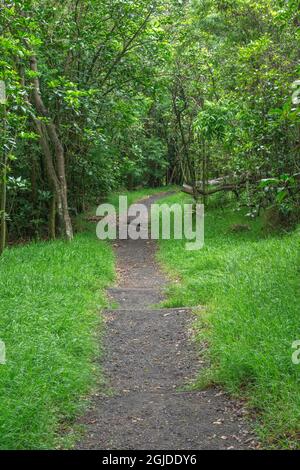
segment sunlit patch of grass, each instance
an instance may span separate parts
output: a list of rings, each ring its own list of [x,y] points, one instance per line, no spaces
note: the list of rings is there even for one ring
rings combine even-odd
[[[178,187],[174,186],[161,186],[163,187],[151,188],[143,188],[135,190],[121,190],[112,194],[108,196],[107,202],[113,205],[117,208],[119,203],[119,195],[127,196],[128,206],[138,201],[161,192],[174,191],[178,191]]]
[[[197,331],[199,339],[207,341],[210,346],[207,352],[211,365],[211,370],[205,377],[199,376],[198,385],[208,381],[221,384],[232,393],[247,397],[249,405],[256,411],[260,423],[259,432],[265,442],[282,446],[298,446],[296,437],[300,424],[300,367],[292,363],[292,342],[300,338],[300,268],[299,231],[281,236],[264,236],[260,219],[248,221],[243,214],[227,207],[222,210],[214,208],[205,213],[205,246],[203,250],[187,252],[184,248],[185,241],[160,241],[159,259],[170,273],[178,275],[182,282],[172,283],[166,305],[174,307],[205,304],[207,308],[204,319],[201,309],[198,316]],[[231,230],[232,224],[249,224],[249,231],[236,232]],[[187,197],[180,194],[167,200],[171,202],[183,200]]]
[[[6,365],[0,365],[0,449],[37,449],[54,448],[62,443],[60,436],[62,431],[68,431],[71,423],[81,410],[85,402],[84,398],[100,375],[94,359],[99,353],[99,333],[101,329],[101,319],[100,312],[106,302],[103,288],[113,281],[114,276],[112,251],[108,244],[99,241],[92,231],[76,236],[73,242],[56,241],[45,243],[34,243],[24,246],[7,250],[0,259],[0,338],[6,343],[7,361]]]

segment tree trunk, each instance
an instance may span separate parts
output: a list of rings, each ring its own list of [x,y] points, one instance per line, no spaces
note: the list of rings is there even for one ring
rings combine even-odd
[[[202,175],[202,183],[203,199],[203,203],[206,207],[207,202],[207,198],[208,180],[208,171],[206,145],[205,141],[203,139],[202,144],[202,155],[203,163],[202,170],[203,168]]]
[[[6,246],[6,163],[7,165],[6,158],[5,158],[3,171],[1,189],[1,204],[0,208],[1,218],[0,242],[0,255],[2,254]]]
[[[53,241],[56,237],[56,198],[55,194],[53,194],[50,207],[49,222],[49,236]]]
[[[36,127],[37,131],[40,137],[40,142],[43,152],[46,169],[50,183],[52,184],[57,204],[60,231],[63,231],[64,224],[63,213],[62,207],[63,207],[61,195],[61,190],[58,178],[57,177],[53,162],[52,154],[49,145],[47,138],[47,132],[46,134],[45,124],[40,121],[36,119],[34,120]]]
[[[73,230],[68,207],[67,186],[65,170],[65,162],[63,145],[60,140],[55,126],[49,115],[48,111],[45,106],[41,96],[38,75],[33,80],[33,99],[34,105],[39,115],[47,118],[47,122],[42,122],[35,118],[35,125],[40,136],[40,140],[44,155],[48,175],[55,192],[56,199],[59,218],[63,228],[63,234],[68,240],[72,240],[73,236]],[[38,73],[36,56],[31,56],[30,61],[30,69],[37,74]],[[48,142],[48,138],[54,150],[56,163],[56,167],[55,168],[54,160],[51,149]]]
[[[0,240],[0,255],[2,254],[6,246],[6,209],[7,187],[7,180],[6,182],[7,174],[7,151],[5,148],[4,150],[3,165],[3,169],[1,185],[1,194],[0,213],[1,217]],[[6,109],[4,106],[4,134],[6,134]]]

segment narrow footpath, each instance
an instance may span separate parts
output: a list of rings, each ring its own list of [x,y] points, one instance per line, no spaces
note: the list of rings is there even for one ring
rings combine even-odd
[[[251,448],[254,443],[246,423],[243,410],[234,402],[228,399],[225,394],[213,388],[205,391],[186,391],[185,386],[191,382],[201,367],[200,359],[192,337],[193,315],[189,308],[167,309],[158,308],[157,304],[162,301],[167,280],[155,261],[156,244],[152,241],[142,240],[118,240],[115,245],[119,278],[118,286],[108,290],[116,309],[104,311],[105,331],[102,339],[103,349],[103,357],[101,364],[107,385],[93,397],[90,409],[81,421],[86,427],[86,434],[76,448],[81,449],[125,450],[138,449],[151,450],[244,449]],[[148,208],[162,196],[156,195],[144,201]]]

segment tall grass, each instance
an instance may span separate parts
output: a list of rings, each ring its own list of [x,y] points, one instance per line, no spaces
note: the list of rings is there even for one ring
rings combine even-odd
[[[0,449],[38,449],[53,448],[61,444],[60,433],[67,430],[69,425],[81,409],[84,402],[83,398],[88,392],[99,375],[93,360],[99,351],[96,334],[101,326],[100,310],[106,304],[103,289],[113,278],[113,256],[110,248],[107,244],[98,241],[93,233],[78,234],[72,243],[57,241],[45,243],[35,243],[7,250],[0,259],[0,339],[6,343],[7,364],[0,366]]]
[[[206,213],[205,246],[204,250],[188,252],[184,248],[184,241],[161,241],[159,257],[171,274],[177,273],[182,283],[174,283],[169,290],[168,306],[206,305],[207,311],[198,314],[197,329],[199,339],[209,341],[208,355],[211,365],[210,371],[200,372],[197,382],[199,387],[208,382],[222,384],[230,392],[247,398],[249,404],[255,412],[259,423],[259,433],[266,444],[287,447],[300,447],[298,440],[300,424],[300,367],[292,363],[292,342],[300,338],[300,268],[299,231],[283,235],[264,237],[260,220],[247,220],[245,214],[230,209],[209,209]],[[250,231],[232,231],[232,224],[249,224]],[[169,202],[182,202],[185,196],[179,195],[168,199]]]

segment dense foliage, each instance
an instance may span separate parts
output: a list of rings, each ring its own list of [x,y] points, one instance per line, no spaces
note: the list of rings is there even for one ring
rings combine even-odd
[[[299,16],[299,0],[189,0],[138,0],[68,0],[62,3],[56,0],[19,0],[0,3],[0,79],[6,83],[7,103],[0,104],[2,117],[1,150],[2,192],[1,197],[2,239],[5,233],[4,217],[7,222],[10,240],[25,237],[54,237],[60,233],[70,239],[73,235],[72,217],[110,191],[121,187],[154,186],[166,183],[190,183],[196,195],[209,196],[208,179],[226,177],[220,189],[234,189],[241,205],[247,204],[254,216],[261,207],[278,206],[283,214],[294,214],[299,204]]]
[[[210,210],[206,212],[205,246],[203,250],[188,252],[185,248],[185,240],[161,240],[159,257],[173,277],[181,280],[169,288],[169,296],[165,305],[171,307],[202,306],[197,313],[195,328],[202,357],[206,356],[205,362],[209,367],[200,367],[196,388],[214,384],[220,385],[231,393],[243,397],[255,420],[255,431],[259,431],[263,448],[271,446],[278,449],[282,447],[299,448],[300,403],[299,394],[299,366],[292,362],[293,344],[298,337],[300,289],[299,276],[299,230],[289,233],[265,236],[262,230],[262,218],[251,219],[245,223],[246,208],[238,212],[229,207],[219,208],[216,200],[218,196],[214,195],[210,200]],[[161,201],[169,204],[190,202],[187,195],[177,194]]]

